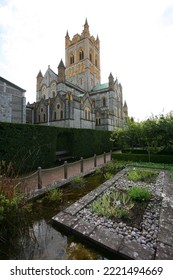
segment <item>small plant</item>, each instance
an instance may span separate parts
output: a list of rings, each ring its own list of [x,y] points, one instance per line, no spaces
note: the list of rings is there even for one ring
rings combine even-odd
[[[13,212],[18,209],[20,200],[20,197],[18,196],[14,196],[11,200],[7,198],[4,194],[1,193],[0,196],[0,220],[4,219],[7,214],[11,212]]]
[[[103,170],[101,168],[97,168],[95,172],[95,174],[100,174],[98,175],[103,174]]]
[[[104,194],[104,195],[93,202],[90,207],[91,211],[98,214],[98,215],[105,216],[111,218],[116,217],[121,218],[127,216],[128,216],[129,212],[134,206],[134,204],[131,199],[128,195],[127,193],[115,191],[116,192],[114,192],[110,194]]]
[[[58,188],[51,190],[47,193],[47,198],[48,200],[53,202],[57,202],[61,200],[63,195],[62,190],[61,190]]]
[[[141,188],[137,186],[134,186],[128,190],[128,194],[130,198],[134,201],[140,202],[149,201],[151,198],[151,194],[147,188]]]
[[[72,179],[71,183],[75,185],[84,186],[86,182],[85,178],[81,177],[76,177]]]
[[[109,172],[107,172],[104,174],[104,178],[107,180],[111,179],[113,176],[113,174]]]
[[[128,211],[125,209],[121,207],[121,208],[118,209],[118,213],[117,213],[119,218],[121,219],[127,217],[128,215]]]

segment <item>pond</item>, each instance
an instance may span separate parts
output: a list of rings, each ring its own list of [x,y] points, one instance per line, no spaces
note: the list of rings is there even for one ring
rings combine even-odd
[[[63,200],[59,203],[45,203],[43,199],[39,199],[33,203],[28,204],[24,207],[27,208],[27,214],[21,222],[21,228],[19,227],[15,229],[17,233],[8,240],[8,242],[1,243],[0,252],[0,259],[13,260],[57,260],[63,260],[67,259],[71,260],[90,259],[94,260],[105,259],[120,259],[120,257],[115,255],[110,255],[93,247],[92,245],[77,239],[73,235],[69,235],[59,229],[54,228],[51,223],[51,218],[89,192],[103,183],[105,179],[102,174],[92,174],[86,178],[86,182],[85,186],[77,186],[69,184],[63,188]]]

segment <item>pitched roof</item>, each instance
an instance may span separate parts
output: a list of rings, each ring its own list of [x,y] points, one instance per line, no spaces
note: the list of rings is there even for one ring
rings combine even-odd
[[[62,60],[62,58],[58,66],[58,67],[62,67],[65,68],[65,66]]]
[[[6,83],[11,86],[23,92],[26,92],[26,90],[21,88],[22,87],[20,87],[9,81],[0,76],[0,80],[5,83]]]
[[[105,84],[100,84],[93,87],[92,92],[94,92],[106,89],[109,87],[108,83],[103,83]]]

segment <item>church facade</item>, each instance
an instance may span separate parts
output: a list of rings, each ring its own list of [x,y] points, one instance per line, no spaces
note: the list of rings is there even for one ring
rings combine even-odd
[[[89,26],[86,19],[81,35],[75,34],[71,40],[67,31],[65,38],[65,65],[61,59],[56,74],[49,66],[44,76],[40,70],[37,77],[37,85],[36,102],[33,104],[28,104],[27,109],[30,114],[30,121],[32,118],[32,123],[62,127],[82,128],[108,130],[113,130],[117,127],[121,127],[125,125],[128,114],[128,108],[126,102],[123,101],[122,85],[117,81],[110,72],[107,83],[101,84],[101,79],[100,75],[101,71],[100,66],[100,43],[98,35],[96,39],[90,35]]]

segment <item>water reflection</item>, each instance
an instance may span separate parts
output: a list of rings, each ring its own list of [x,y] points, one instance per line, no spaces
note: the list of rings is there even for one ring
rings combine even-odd
[[[21,227],[16,229],[16,237],[1,244],[0,251],[0,259],[40,260],[62,260],[66,259],[73,260],[104,259],[105,255],[96,250],[91,246],[82,243],[73,236],[64,233],[58,229],[53,228],[50,221],[52,217],[65,208],[101,184],[104,180],[103,176],[99,174],[87,177],[87,183],[85,187],[79,188],[79,186],[68,186],[63,189],[63,201],[60,203],[45,203],[44,199],[40,199],[33,203],[26,206],[27,212],[24,221],[24,225],[21,222]],[[22,230],[25,226],[25,231]]]

